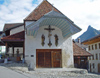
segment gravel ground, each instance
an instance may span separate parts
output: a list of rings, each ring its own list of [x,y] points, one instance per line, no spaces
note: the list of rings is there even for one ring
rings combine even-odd
[[[65,71],[61,71],[57,70],[56,72],[56,70],[54,71],[50,70],[49,72],[48,70],[46,71],[42,70],[44,71],[40,70],[42,71],[37,70],[39,71],[28,71],[27,65],[25,64],[17,63],[3,64],[4,63],[0,64],[2,66],[4,66],[15,71],[25,75],[29,78],[33,78],[33,76],[36,78],[100,78],[100,75],[96,74],[89,73],[83,74],[71,72]]]

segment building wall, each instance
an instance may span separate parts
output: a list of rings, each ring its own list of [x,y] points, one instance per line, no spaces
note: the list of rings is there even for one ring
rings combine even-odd
[[[62,33],[60,29],[54,26],[50,26],[53,28],[54,28],[56,29],[51,32],[52,34],[51,39],[52,45],[50,48],[48,45],[49,40],[48,37],[48,31],[46,30],[44,30],[44,28],[48,28],[48,26],[43,26],[39,28],[37,35],[35,38],[32,36],[27,36],[25,33],[25,59],[28,64],[30,67],[35,69],[36,67],[36,49],[62,49],[62,67],[73,67],[73,51],[72,47],[73,49],[72,42],[72,37],[67,38],[63,38]],[[41,44],[41,37],[43,33],[45,37],[45,44],[43,47]],[[55,45],[55,39],[54,35],[57,34],[59,39],[58,42],[58,46]],[[34,57],[31,57],[32,54]]]
[[[10,30],[10,35],[20,32],[24,30],[24,25],[19,27],[18,27]]]
[[[90,63],[91,65],[91,72],[99,73],[98,72],[98,65],[100,62],[100,50],[99,46],[100,42],[96,42],[98,43],[94,43],[87,46],[89,47],[90,46],[89,54],[90,53],[94,55],[94,59],[93,60],[93,56],[89,57],[89,72],[90,70]],[[95,48],[95,44],[97,44],[97,49]],[[96,59],[96,55],[97,53],[97,58],[99,59]],[[93,46],[94,49],[92,49],[92,44]],[[94,68],[93,66],[94,63]]]
[[[25,21],[25,25],[26,27],[31,24],[36,22],[34,21]]]

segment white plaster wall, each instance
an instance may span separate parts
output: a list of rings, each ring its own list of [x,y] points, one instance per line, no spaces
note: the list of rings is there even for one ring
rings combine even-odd
[[[90,62],[93,66],[93,62],[95,64],[95,68],[94,69],[92,65],[92,72],[98,73],[98,63],[100,63],[100,58],[99,54],[100,54],[99,44],[100,42],[96,42],[98,43],[94,43],[89,45],[91,50],[88,52],[94,55],[94,60],[92,60],[92,56],[90,61],[89,59],[89,72],[90,70]],[[96,54],[98,54],[98,60],[96,60]],[[95,44],[97,44],[97,49],[95,49]],[[94,50],[92,50],[92,44],[94,48]]]
[[[26,27],[31,24],[36,22],[34,21],[26,21],[25,23],[25,27]]]
[[[38,32],[36,38],[33,38],[33,36],[29,36],[25,35],[25,59],[28,64],[33,68],[36,68],[36,49],[62,49],[62,67],[73,67],[73,51],[72,47],[73,49],[72,42],[72,37],[67,38],[63,38],[62,33],[60,29],[54,26],[51,26],[51,27],[56,29],[53,31],[52,30],[52,34],[51,39],[52,45],[50,48],[48,45],[49,40],[48,37],[48,31],[44,30],[44,28],[48,28],[48,26],[42,26],[44,27],[40,27]],[[41,37],[43,33],[45,37],[45,44],[43,47],[41,44]],[[56,48],[55,43],[55,39],[54,35],[57,34],[59,39],[58,41],[58,45]],[[34,55],[34,57],[31,57],[31,55]]]
[[[18,27],[10,30],[10,35],[20,32],[24,30],[24,25],[19,27]]]

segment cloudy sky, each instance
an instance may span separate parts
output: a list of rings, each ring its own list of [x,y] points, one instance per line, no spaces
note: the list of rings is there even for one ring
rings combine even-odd
[[[68,17],[78,26],[82,29],[82,31],[78,33],[73,36],[74,40],[76,38],[85,31],[86,31],[89,25],[90,25],[94,28],[98,30],[100,30],[100,0],[47,0],[52,4],[64,14]],[[43,1],[44,0],[0,0],[0,32],[3,28],[5,23],[18,23],[23,22],[23,19]]]

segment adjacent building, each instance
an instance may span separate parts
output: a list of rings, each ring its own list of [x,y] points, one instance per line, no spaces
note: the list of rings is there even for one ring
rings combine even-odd
[[[95,37],[94,37],[83,42],[83,44],[88,45],[88,47],[89,53],[90,53],[94,56],[89,57],[89,71],[91,72],[100,73],[100,35],[99,35]]]
[[[1,55],[5,53],[5,46],[3,45],[5,45],[1,40],[1,38],[5,36],[5,32],[4,34],[3,31],[0,31],[0,58],[1,56]]]
[[[5,50],[6,48],[6,54],[10,56],[8,57],[14,61],[23,60],[24,56],[24,47],[23,49],[24,43],[24,38],[25,40],[24,35],[25,37],[24,32],[24,24],[22,23],[8,23],[4,25],[3,33],[4,31],[6,36],[1,38],[2,43],[4,43],[6,47]],[[19,57],[18,58],[19,58],[21,59],[17,59],[17,52],[18,51],[19,51],[18,56],[21,56]]]
[[[81,46],[81,43],[73,42],[73,49],[74,63],[74,67],[79,68],[87,69],[88,71],[89,67],[89,66],[88,62],[89,64],[88,57],[91,56],[93,55],[87,51],[82,47],[87,47],[85,45],[83,46],[83,43]],[[79,47],[79,45],[80,45],[80,46]]]

